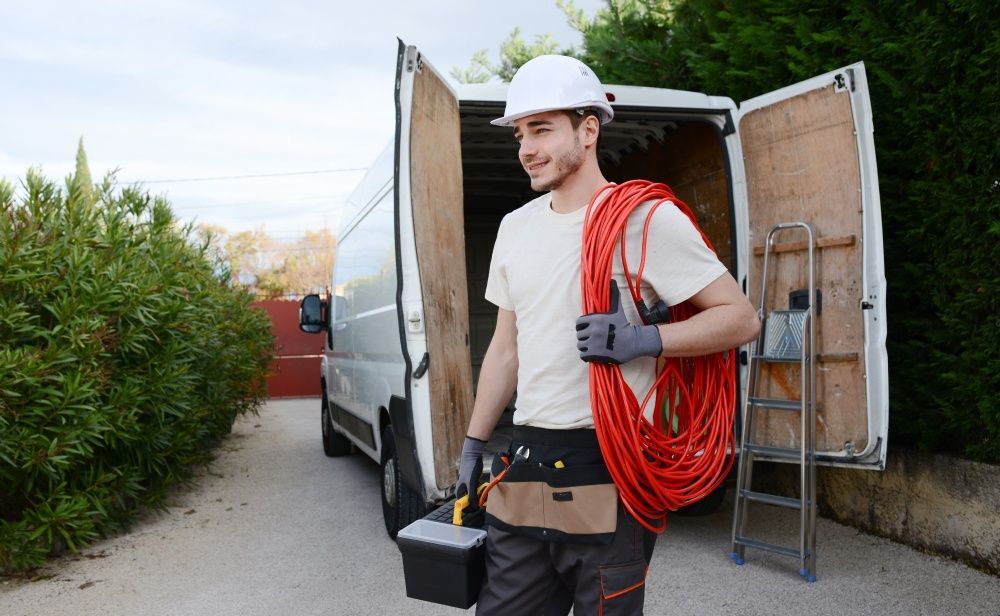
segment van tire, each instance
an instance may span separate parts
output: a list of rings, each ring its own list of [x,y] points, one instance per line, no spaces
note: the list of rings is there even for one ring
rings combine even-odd
[[[322,397],[321,420],[323,449],[326,456],[331,457],[338,457],[352,454],[353,446],[350,440],[345,436],[336,430],[333,425],[327,396],[324,384]]]
[[[403,483],[399,468],[399,460],[391,425],[387,425],[382,432],[381,467],[381,496],[383,516],[387,532],[391,538],[395,539],[398,531],[422,517],[426,510],[423,500],[419,494],[413,491]]]

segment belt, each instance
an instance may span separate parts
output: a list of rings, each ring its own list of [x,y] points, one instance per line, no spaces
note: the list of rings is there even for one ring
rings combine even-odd
[[[596,431],[590,428],[562,429],[551,429],[522,425],[514,425],[512,435],[513,441],[520,444],[535,445],[546,447],[599,448]]]
[[[499,456],[495,459],[492,471],[494,476],[505,470],[503,478],[490,493],[486,514],[487,523],[509,532],[545,540],[606,544],[611,541],[617,524],[618,496],[600,451],[595,431],[591,429],[552,430],[528,426],[514,426],[509,469],[505,468]]]

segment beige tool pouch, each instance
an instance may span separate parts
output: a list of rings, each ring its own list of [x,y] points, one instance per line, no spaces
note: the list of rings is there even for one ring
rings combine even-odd
[[[553,540],[587,543],[610,543],[616,528],[618,516],[618,492],[604,464],[569,467],[557,469],[534,463],[514,463],[490,493],[487,506],[487,522],[508,531]]]

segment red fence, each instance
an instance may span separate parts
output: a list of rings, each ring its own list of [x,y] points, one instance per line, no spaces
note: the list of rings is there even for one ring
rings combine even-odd
[[[273,398],[290,397],[317,397],[321,396],[320,377],[320,368],[324,345],[324,334],[307,334],[299,330],[299,300],[259,300],[253,305],[263,309],[269,314],[276,347],[275,358],[271,365],[267,386],[269,397]]]

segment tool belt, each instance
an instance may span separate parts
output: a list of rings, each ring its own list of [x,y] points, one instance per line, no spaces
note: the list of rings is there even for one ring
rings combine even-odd
[[[617,526],[619,502],[617,489],[603,460],[594,429],[553,430],[515,425],[510,452],[505,457],[510,461],[509,468],[499,456],[495,457],[491,471],[494,477],[507,471],[490,493],[486,513],[486,523],[512,533],[544,540],[596,544],[610,544]]]

